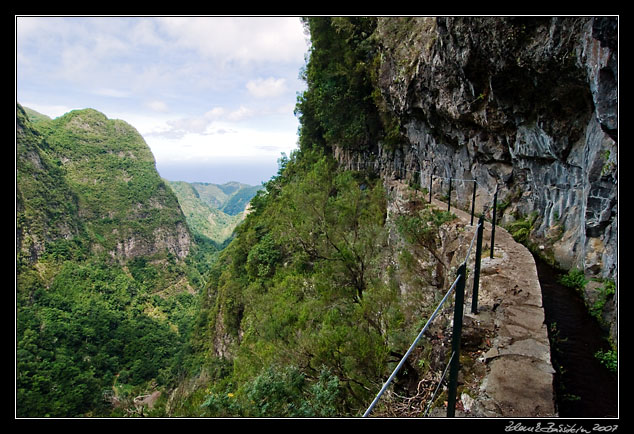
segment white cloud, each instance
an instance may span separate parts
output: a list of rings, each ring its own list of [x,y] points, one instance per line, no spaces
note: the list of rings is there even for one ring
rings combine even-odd
[[[99,88],[94,91],[95,94],[102,96],[117,98],[126,98],[130,96],[130,92],[122,91],[117,89],[105,88]]]
[[[112,93],[108,96],[135,95],[144,100],[166,98],[152,94],[158,90],[163,94],[182,95],[188,92],[232,92],[234,97],[242,90],[245,82],[251,80],[248,88],[250,95],[262,98],[279,94],[297,75],[307,48],[300,19],[295,17],[35,17],[17,17],[17,65],[19,78],[27,77],[50,87],[54,79],[59,80],[58,89],[63,86],[76,92],[84,88],[94,92],[95,88],[114,90],[122,95]],[[255,80],[252,74],[257,63],[259,70],[275,71],[275,78]],[[176,107],[170,100],[170,107]]]
[[[303,28],[298,17],[163,17],[158,19],[158,23],[174,40],[179,46],[196,50],[202,55],[217,58],[222,58],[224,63],[235,61],[242,62],[262,61],[273,62],[283,62],[294,61],[298,56],[302,58],[307,46],[303,34]]]
[[[204,117],[196,117],[184,118],[167,121],[168,126],[172,128],[162,134],[174,135],[177,134],[183,136],[190,133],[199,134],[204,134],[209,126],[211,122],[203,116]]]
[[[169,164],[170,160],[187,158],[204,161],[222,150],[223,155],[260,156],[276,159],[281,148],[285,152],[295,145],[297,129],[293,114],[296,87],[302,86],[297,79],[308,45],[298,17],[18,17],[16,23],[16,93],[20,103],[55,118],[75,108],[95,108],[110,117],[124,120],[137,128],[151,147],[157,162]]]
[[[249,118],[255,116],[256,112],[252,109],[242,106],[239,107],[239,108],[230,112],[226,117],[227,120],[235,122],[241,121]]]
[[[151,137],[161,137],[173,139],[178,138],[182,138],[189,134],[203,135],[214,134],[221,134],[235,131],[234,123],[242,121],[251,117],[255,116],[256,112],[252,109],[242,106],[238,108],[230,111],[222,107],[215,107],[207,111],[203,115],[168,119],[164,121],[161,125],[155,123],[152,127],[145,130],[145,135]],[[156,109],[163,107],[163,103],[158,100]]]
[[[155,20],[148,18],[144,19],[140,19],[133,25],[132,29],[129,33],[130,41],[132,41],[137,45],[159,47],[164,44],[164,39],[158,35]]]
[[[247,82],[246,86],[250,93],[252,95],[257,98],[273,98],[282,95],[287,89],[286,84],[286,80],[283,78],[276,79],[271,77],[265,79],[259,78]]]
[[[215,107],[210,110],[204,114],[205,117],[209,119],[213,119],[222,117],[225,113],[227,111],[223,108],[221,107]]]
[[[228,159],[235,158],[262,158],[274,161],[285,151],[288,155],[296,146],[297,137],[293,132],[283,131],[264,131],[247,128],[233,128],[229,130],[219,127],[205,134],[197,133],[188,133],[177,139],[170,138],[163,136],[147,137],[146,140],[158,161],[210,161],[220,158]]]
[[[150,100],[152,101],[147,101],[145,105],[154,112],[165,113],[169,111],[169,109],[168,105],[164,101],[156,100]]]

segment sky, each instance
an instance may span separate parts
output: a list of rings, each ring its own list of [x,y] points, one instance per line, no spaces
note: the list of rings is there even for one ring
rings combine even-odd
[[[96,17],[16,16],[15,32],[16,100],[22,105],[54,118],[75,109],[92,108],[104,113],[108,118],[124,120],[137,129],[153,152],[159,173],[163,178],[174,181],[222,183],[236,181],[258,186],[277,174],[279,158],[297,147],[298,120],[293,113],[298,93],[304,90],[306,84],[299,78],[310,43],[298,17],[216,17],[212,16]]]

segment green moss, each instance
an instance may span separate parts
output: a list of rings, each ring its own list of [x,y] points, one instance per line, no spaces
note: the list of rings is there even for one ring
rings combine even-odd
[[[507,225],[506,228],[512,236],[514,240],[525,245],[529,243],[531,233],[538,217],[538,212],[534,212],[529,215],[515,221]]]
[[[616,285],[614,280],[606,280],[603,285],[603,286],[598,289],[598,297],[594,304],[590,308],[590,313],[601,322],[604,322],[602,317],[604,308],[607,302],[615,295],[616,289]]]

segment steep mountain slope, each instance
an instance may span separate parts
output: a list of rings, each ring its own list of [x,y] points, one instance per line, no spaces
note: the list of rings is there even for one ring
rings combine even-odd
[[[83,221],[94,251],[105,251],[113,257],[123,260],[165,252],[184,259],[190,249],[191,237],[176,198],[158,175],[153,155],[143,139],[133,127],[123,121],[107,119],[103,114],[91,109],[69,112],[51,122],[39,122],[38,126],[48,145],[48,152],[63,171],[65,180],[77,197],[77,213]]]
[[[618,89],[618,19],[614,17],[514,17],[506,18],[432,17],[378,20],[376,37],[382,54],[377,81],[387,109],[399,120],[401,137],[399,145],[391,148],[380,144],[375,154],[381,158],[381,170],[408,177],[417,176],[426,183],[432,173],[440,177],[476,179],[482,187],[476,200],[479,205],[489,200],[497,187],[505,225],[517,222],[535,214],[528,241],[541,246],[544,254],[565,269],[576,268],[598,278],[615,278],[617,263]],[[464,204],[471,199],[471,184],[457,184],[457,195]]]
[[[253,186],[233,181],[221,185],[201,182],[194,182],[190,184],[203,202],[214,208],[222,211],[230,216],[234,216],[244,211],[250,200],[257,192],[262,189],[262,186]]]
[[[72,239],[80,235],[83,230],[78,211],[78,199],[66,181],[63,170],[58,162],[45,151],[48,147],[41,133],[34,129],[22,107],[18,105],[16,124],[16,213],[16,244],[18,261],[35,262],[42,253],[55,242]]]
[[[440,18],[378,19],[377,39],[382,55],[376,78],[387,109],[399,122],[401,140],[396,146],[379,145],[373,153],[380,162],[375,167],[387,176],[419,179],[425,186],[435,174],[434,187],[438,189],[444,178],[478,179],[477,208],[481,209],[498,188],[498,215],[502,224],[537,253],[564,270],[579,270],[589,278],[599,279],[612,286],[617,281],[618,271],[618,17],[516,17],[502,18],[438,17]],[[604,316],[616,341],[616,297],[606,296],[595,290],[587,290],[587,303],[592,306],[598,299],[603,301],[599,316]],[[466,208],[471,200],[473,183],[455,183],[455,197]],[[354,152],[341,150],[341,161],[347,164],[355,160]]]
[[[370,29],[367,23],[341,19],[307,20],[323,53],[313,52],[312,63],[326,66],[306,74],[316,89],[306,92],[298,108],[305,119],[302,128],[313,136],[334,136],[336,140],[311,139],[330,148],[344,168],[376,170],[384,179],[404,179],[427,188],[431,183],[434,192],[445,190],[449,178],[454,178],[453,188],[454,201],[464,208],[470,207],[475,179],[477,183],[476,210],[482,211],[498,190],[498,217],[502,224],[537,253],[564,270],[580,270],[588,277],[614,283],[618,275],[618,17],[388,17],[375,19]],[[350,122],[329,109],[339,95],[346,95],[365,110],[365,116]],[[614,338],[616,334],[616,296],[607,305]],[[342,44],[357,55],[355,67],[343,67],[352,57],[340,56]],[[373,134],[368,119],[382,119],[384,131]],[[592,290],[586,301],[591,305],[604,296]],[[334,29],[344,36],[344,44],[326,30]],[[371,98],[375,105],[361,105]]]
[[[210,255],[194,243],[175,196],[156,173],[153,156],[140,135],[126,122],[107,119],[103,114],[90,109],[71,112],[54,120],[41,118],[32,123],[20,105],[16,109],[16,352],[17,416],[24,417],[134,414],[137,410],[132,399],[137,395],[165,387],[182,371],[187,351],[187,342],[196,305],[195,286],[201,283],[206,266],[198,264],[196,258]]]
[[[222,206],[221,210],[230,215],[236,215],[244,211],[247,207],[251,199],[256,195],[258,191],[262,190],[263,186],[251,186],[244,184],[240,184],[239,188],[233,192]]]
[[[164,242],[164,254],[157,251],[155,222],[148,218],[148,230],[133,231],[130,221],[138,210],[149,216],[161,189],[151,181],[143,203],[123,200],[128,206],[120,211],[95,184],[109,175],[83,168],[89,163],[66,152],[65,134],[80,127],[72,146],[94,145],[86,153],[114,165],[110,151],[101,152],[87,133],[112,124],[91,112],[82,114],[93,119],[58,121],[62,132],[38,126],[40,133],[19,123],[17,130],[35,144],[18,151],[37,179],[52,175],[53,193],[36,183],[28,188],[54,205],[48,211],[29,203],[26,186],[18,192],[18,235],[21,259],[18,280],[18,400],[25,414],[44,410],[52,415],[103,414],[133,396],[126,390],[149,393],[155,380],[168,396],[156,414],[179,416],[356,416],[364,410],[433,310],[455,271],[459,238],[466,233],[450,213],[429,208],[410,185],[425,185],[433,173],[435,194],[443,177],[476,178],[481,187],[475,201],[479,212],[499,186],[498,208],[505,222],[554,260],[606,279],[616,277],[617,204],[616,21],[610,18],[362,17],[316,17],[303,20],[313,43],[303,74],[307,87],[295,108],[300,120],[300,146],[251,202],[252,210],[205,277],[197,306],[182,292],[178,298],[158,297],[155,286],[164,280],[160,270],[178,271],[179,248]],[[437,326],[432,327],[394,382],[395,393],[382,410],[418,393],[421,378],[440,376],[445,365],[450,316],[441,315]],[[471,198],[470,184],[456,184],[454,205],[465,206]],[[212,192],[200,189],[187,194],[211,200]],[[114,183],[135,174],[115,170]],[[131,234],[135,238],[129,249],[117,249]],[[96,197],[102,198],[110,210],[104,214]],[[173,346],[191,332],[187,346]],[[97,402],[105,389],[108,405]],[[129,155],[115,147],[117,157]],[[140,251],[155,252],[147,259]]]

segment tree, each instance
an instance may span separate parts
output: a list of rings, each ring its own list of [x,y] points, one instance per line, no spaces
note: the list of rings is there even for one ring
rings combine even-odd
[[[298,98],[296,109],[301,121],[300,144],[301,149],[317,146],[329,149],[335,144],[352,149],[365,149],[376,144],[381,131],[381,120],[372,95],[372,75],[373,61],[376,51],[371,36],[376,26],[376,17],[311,17],[303,20],[305,26],[310,33],[312,45],[309,58],[303,74],[308,89]]]
[[[302,253],[315,270],[329,280],[336,280],[342,287],[354,290],[354,297],[360,300],[375,270],[372,262],[376,260],[384,240],[385,202],[385,193],[380,182],[364,179],[359,183],[352,172],[338,171],[332,158],[324,157],[317,160],[306,176],[287,186],[269,212],[275,215],[273,230],[288,252]]]

